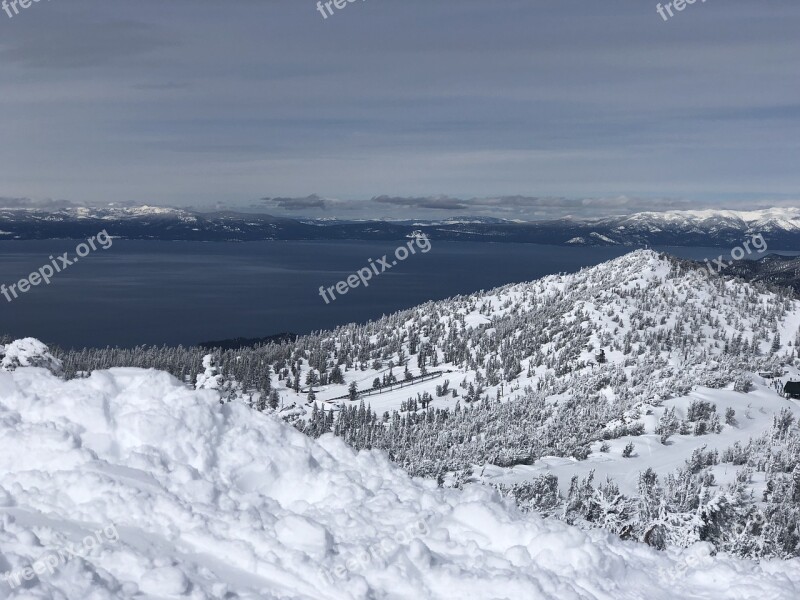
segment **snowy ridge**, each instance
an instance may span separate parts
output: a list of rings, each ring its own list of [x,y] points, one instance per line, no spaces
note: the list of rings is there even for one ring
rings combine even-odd
[[[431,303],[360,326],[352,325],[298,340],[299,348],[313,350],[319,342],[335,356],[380,354],[384,365],[391,359],[398,365],[397,345],[403,348],[412,376],[420,373],[423,366],[449,372],[454,383],[464,378],[482,384],[489,397],[494,397],[502,383],[534,387],[545,378],[594,371],[594,351],[605,348],[609,366],[626,368],[629,375],[648,362],[666,361],[667,368],[715,368],[719,362],[744,357],[754,367],[794,355],[800,327],[800,302],[744,283],[712,275],[706,270],[648,250],[640,250],[600,265],[571,274],[553,275],[537,280]],[[352,377],[340,386],[330,386],[316,395],[321,400],[343,394]],[[355,378],[359,383],[371,381],[380,371],[366,368]],[[776,333],[780,343],[778,352],[769,352]],[[740,352],[735,346],[746,343],[756,348]],[[425,356],[419,357],[414,349],[425,346]],[[381,402],[376,410],[391,408]],[[305,365],[300,378],[313,366]]]
[[[640,544],[622,542],[600,531],[584,532],[564,524],[522,514],[486,488],[472,487],[462,491],[436,489],[435,483],[411,479],[378,452],[355,453],[330,435],[315,442],[273,418],[235,403],[220,406],[215,392],[189,390],[165,373],[132,369],[100,370],[87,379],[64,382],[41,368],[24,367],[0,374],[0,567],[9,571],[27,566],[44,554],[74,544],[97,529],[114,523],[120,541],[104,544],[12,590],[0,581],[0,598],[143,598],[340,599],[420,598],[638,600],[754,598],[793,599],[800,593],[800,561],[766,561],[759,564],[708,554],[707,544],[682,552],[659,553]]]

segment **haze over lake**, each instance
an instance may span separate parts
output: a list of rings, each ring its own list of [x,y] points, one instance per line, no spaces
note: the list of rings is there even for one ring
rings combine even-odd
[[[37,286],[10,303],[0,296],[0,330],[14,337],[31,336],[66,347],[151,344],[186,344],[237,337],[260,337],[282,332],[304,333],[352,322],[362,322],[425,302],[594,265],[629,252],[631,248],[609,247],[580,248],[522,244],[435,242],[427,254],[418,253],[372,280],[368,288],[359,287],[327,305],[319,295],[319,286],[330,286],[384,255],[391,255],[402,242],[276,242],[224,243],[162,242],[115,240],[110,250],[94,252],[53,278],[52,284]],[[12,284],[49,262],[48,258],[73,250],[78,242],[69,240],[0,241],[0,283]],[[664,250],[683,257],[700,259],[714,257],[727,251],[716,248],[672,248]]]

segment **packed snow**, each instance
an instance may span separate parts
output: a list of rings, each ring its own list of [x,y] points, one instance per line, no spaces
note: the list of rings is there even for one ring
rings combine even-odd
[[[708,544],[663,553],[600,531],[586,531],[520,512],[485,486],[469,486],[463,490],[439,489],[434,482],[411,479],[379,452],[355,452],[330,435],[314,441],[274,418],[237,403],[220,405],[218,391],[191,389],[163,372],[135,369],[96,371],[88,378],[65,382],[45,368],[21,365],[0,371],[0,567],[8,581],[0,582],[0,597],[23,599],[147,598],[336,599],[405,598],[426,599],[649,599],[797,598],[800,593],[800,560],[751,562],[710,554]]]

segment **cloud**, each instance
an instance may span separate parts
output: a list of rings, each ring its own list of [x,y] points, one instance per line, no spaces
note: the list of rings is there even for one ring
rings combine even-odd
[[[148,91],[165,91],[184,90],[191,87],[189,83],[183,82],[183,83],[168,81],[169,82],[157,83],[147,83],[135,84],[131,86],[134,89]]]
[[[384,195],[373,198],[371,202],[384,206],[415,209],[414,216],[433,215],[441,211],[457,211],[474,216],[501,216],[509,218],[535,219],[558,218],[573,214],[584,216],[607,216],[653,209],[655,203],[661,210],[695,208],[698,204],[684,199],[618,196],[612,197],[577,198],[513,195],[462,199],[445,196],[417,197],[401,197]]]
[[[702,204],[684,198],[620,196],[578,198],[549,196],[503,195],[482,197],[460,198],[443,195],[419,196],[379,195],[366,200],[330,198],[314,194],[306,197],[274,197],[262,198],[258,204],[248,204],[246,208],[254,208],[299,216],[314,217],[325,211],[325,216],[349,219],[434,219],[455,216],[481,216],[528,220],[541,220],[561,218],[569,216],[588,217],[604,217],[656,210],[682,210],[699,208]],[[759,203],[765,207],[785,203],[765,201]],[[736,208],[737,202],[728,202],[730,208]],[[740,202],[739,208],[747,208],[747,202]],[[707,203],[707,207],[714,207],[716,203]]]
[[[313,209],[325,209],[327,205],[326,200],[313,193],[312,195],[302,198],[262,198],[262,202],[268,205],[287,211],[301,211]]]
[[[732,198],[726,201],[700,202],[686,198],[662,196],[614,196],[574,197],[509,195],[466,198],[460,198],[442,195],[420,196],[379,195],[366,200],[331,198],[313,194],[306,197],[263,197],[258,204],[240,204],[238,208],[256,209],[298,217],[317,217],[325,210],[325,216],[346,219],[436,219],[457,216],[491,217],[535,221],[568,217],[599,218],[651,211],[682,210],[709,208],[725,208],[742,210],[780,206],[797,206],[795,197],[754,199],[744,198]],[[228,204],[228,209],[237,210],[236,204]]]
[[[43,22],[33,35],[15,27],[13,33],[0,38],[0,57],[5,63],[38,69],[75,69],[129,64],[134,59],[149,55],[156,55],[171,43],[156,25],[130,20],[116,20],[108,22],[82,21],[71,21],[68,27],[62,21]]]
[[[470,206],[462,200],[441,196],[440,197],[416,198],[393,197],[387,196],[379,196],[372,199],[372,202],[393,206],[420,209],[445,210],[462,210],[466,209]]]
[[[0,208],[12,208],[16,209],[21,208],[39,209],[46,210],[55,210],[74,207],[82,205],[66,200],[40,199],[5,197],[0,197]]]

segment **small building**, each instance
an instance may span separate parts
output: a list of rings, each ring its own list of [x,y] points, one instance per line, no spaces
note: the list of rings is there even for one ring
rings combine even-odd
[[[800,400],[800,382],[791,381],[786,383],[784,389],[784,393],[785,397],[796,399]]]

